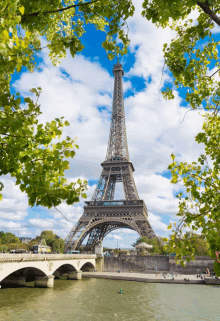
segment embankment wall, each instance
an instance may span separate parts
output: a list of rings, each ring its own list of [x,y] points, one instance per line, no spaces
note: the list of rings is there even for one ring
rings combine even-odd
[[[135,255],[137,256],[128,256],[108,257],[104,257],[104,271],[111,272],[116,272],[119,270],[122,272],[133,272],[146,273],[158,271],[169,272],[175,272],[183,274],[192,274],[205,273],[208,266],[211,273],[213,270],[213,266],[214,260],[207,256],[203,257],[196,257],[195,261],[186,262],[186,265],[184,269],[179,263],[177,266],[175,259],[172,257],[160,255],[154,256],[141,256]],[[186,257],[182,258],[186,260]]]

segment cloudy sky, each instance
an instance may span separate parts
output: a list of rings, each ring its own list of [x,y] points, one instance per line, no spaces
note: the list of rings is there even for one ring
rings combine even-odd
[[[159,29],[141,17],[141,1],[135,1],[136,13],[128,22],[129,28],[129,36],[131,41],[128,54],[121,59],[125,73],[123,80],[127,133],[130,157],[135,169],[134,176],[140,198],[144,200],[148,209],[150,222],[157,235],[164,236],[168,235],[167,226],[171,220],[175,222],[178,202],[175,196],[182,186],[170,184],[170,175],[167,168],[171,161],[170,154],[175,153],[180,160],[191,162],[202,152],[203,146],[197,144],[194,140],[196,133],[201,129],[202,117],[196,112],[190,111],[182,122],[184,115],[189,108],[181,97],[181,92],[176,92],[174,100],[168,101],[164,100],[160,92],[165,83],[172,82],[172,77],[166,69],[162,77],[162,71],[164,63],[162,51],[163,43],[168,42],[176,35],[168,29]],[[88,200],[90,200],[101,171],[100,163],[104,160],[107,146],[110,124],[113,87],[113,76],[112,71],[113,65],[117,61],[109,61],[101,44],[104,38],[101,32],[95,32],[93,27],[88,27],[87,32],[83,39],[85,50],[73,59],[69,54],[61,63],[59,67],[53,67],[49,59],[47,51],[43,51],[39,64],[40,70],[31,74],[24,72],[18,78],[14,79],[14,88],[24,95],[28,95],[31,88],[40,86],[43,90],[40,99],[41,109],[43,113],[40,118],[41,122],[49,121],[56,117],[64,116],[70,123],[64,134],[73,137],[78,137],[77,141],[80,147],[75,157],[70,164],[70,169],[67,173],[68,180],[74,180],[80,177],[89,180]],[[0,205],[0,222],[1,230],[14,232],[16,235],[33,237],[40,234],[41,230],[50,229],[64,238],[83,213],[83,201],[73,207],[63,204],[57,208],[68,218],[68,222],[54,209],[48,210],[41,207],[30,208],[25,194],[20,191],[9,176],[3,178],[4,188],[3,201]],[[139,235],[135,232],[128,230],[117,230],[107,236],[102,245],[116,247],[117,243],[121,247],[130,247]],[[117,197],[122,198],[120,186],[117,191]]]

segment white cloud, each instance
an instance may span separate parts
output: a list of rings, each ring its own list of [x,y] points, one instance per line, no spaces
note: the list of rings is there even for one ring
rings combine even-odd
[[[161,233],[162,232],[166,232],[167,234],[167,225],[161,221],[161,217],[159,217],[159,216],[152,213],[150,213],[148,214],[149,222],[150,222],[152,227],[156,233],[157,235]]]
[[[129,237],[133,235],[133,236],[138,234],[137,233],[137,232],[133,230],[124,228],[120,229],[117,230],[117,234],[119,234],[123,236],[129,236]]]
[[[12,221],[6,221],[0,220],[0,224],[1,228],[4,228],[16,231],[19,230],[20,230],[21,226],[20,223],[16,223]]]
[[[19,223],[12,221],[4,220],[0,219],[0,226],[1,230],[8,231],[12,232],[13,233],[17,236],[18,236],[27,235],[25,236],[31,235],[30,231],[19,222]]]
[[[29,224],[35,227],[41,228],[44,229],[53,229],[51,228],[55,227],[56,223],[55,221],[51,219],[47,219],[33,218],[34,219],[29,219]]]
[[[167,215],[176,215],[178,208],[178,200],[174,195],[183,187],[179,184],[171,184],[169,179],[160,175],[151,174],[153,175],[147,176],[141,175],[136,177],[137,188],[138,188],[140,198],[145,200],[145,202],[149,211],[162,215],[166,214]]]
[[[133,17],[129,18],[128,22],[129,28],[129,36],[131,40],[130,44],[130,48],[131,52],[135,54],[135,62],[130,71],[129,72],[130,75],[135,75],[139,77],[142,77],[147,80],[151,76],[153,81],[157,80],[159,85],[161,77],[164,60],[162,51],[164,43],[170,43],[171,38],[176,34],[168,28],[162,29],[163,28],[158,28],[145,18],[141,18],[141,13],[143,9],[141,1],[134,1],[135,5],[135,13]]]
[[[118,240],[122,240],[122,237],[120,235],[116,234],[109,233],[106,237],[107,239]]]
[[[126,248],[126,245],[122,244],[124,243],[119,243],[119,247],[122,248]]]
[[[0,180],[3,183],[4,187],[2,192],[3,196],[3,199],[1,203],[0,201],[0,219],[11,220],[20,221],[25,219],[25,218],[28,214],[27,209],[28,211],[28,200],[26,194],[21,192],[18,186],[15,185],[15,181],[8,176],[3,176]]]

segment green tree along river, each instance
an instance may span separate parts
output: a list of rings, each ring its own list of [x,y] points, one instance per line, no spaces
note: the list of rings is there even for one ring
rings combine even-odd
[[[171,321],[219,320],[220,315],[219,310],[220,287],[216,286],[195,285],[159,284],[150,284],[138,282],[118,281],[95,279],[84,279],[77,281],[55,280],[55,287],[52,289],[33,288],[29,287],[0,289],[0,320],[19,320],[46,321],[50,320],[57,321],[65,320],[84,321],[118,320],[135,321],[156,320]],[[121,287],[123,290],[124,294],[117,294]]]

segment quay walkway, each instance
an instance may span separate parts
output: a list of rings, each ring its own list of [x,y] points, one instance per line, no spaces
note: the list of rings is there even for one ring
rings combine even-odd
[[[220,281],[213,277],[206,277],[206,275],[203,279],[199,278],[198,279],[196,275],[184,275],[173,273],[173,277],[172,274],[168,274],[163,276],[163,274],[158,272],[154,274],[136,273],[127,273],[105,272],[83,272],[83,277],[92,278],[99,278],[117,280],[134,281],[138,282],[153,283],[161,283],[184,284],[204,284],[215,285],[219,284],[220,286]]]

